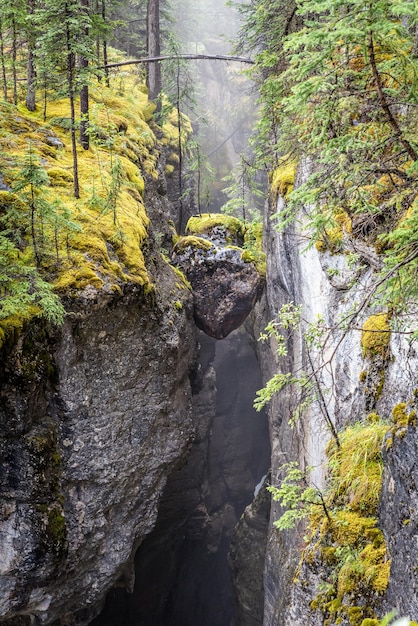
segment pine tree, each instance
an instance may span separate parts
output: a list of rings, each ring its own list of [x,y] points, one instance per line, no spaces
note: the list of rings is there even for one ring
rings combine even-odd
[[[50,65],[54,62],[57,69],[65,79],[62,83],[70,103],[71,135],[73,159],[74,195],[78,199],[80,194],[79,186],[76,129],[75,101],[79,80],[83,86],[87,83],[85,77],[81,78],[81,72],[76,63],[77,56],[81,57],[84,61],[83,73],[85,73],[85,64],[93,54],[93,39],[91,35],[91,23],[90,16],[86,15],[85,11],[80,12],[80,0],[68,0],[64,2],[60,0],[44,0],[43,4],[37,11],[37,23],[41,30],[42,25],[48,25],[38,40],[38,57],[40,61],[44,60]]]

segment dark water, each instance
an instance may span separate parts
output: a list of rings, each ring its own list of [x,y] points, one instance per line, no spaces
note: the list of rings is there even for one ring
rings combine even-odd
[[[270,452],[267,417],[252,410],[252,405],[256,390],[262,386],[258,363],[245,332],[234,331],[227,339],[217,342],[201,335],[201,370],[207,374],[197,381],[196,418],[198,426],[196,440],[188,463],[170,478],[159,511],[159,518],[155,529],[140,546],[135,557],[135,588],[131,595],[121,588],[109,591],[103,613],[92,622],[93,626],[240,626],[234,622],[233,592],[227,558],[231,534],[246,505],[252,501],[255,486],[267,472],[270,461]],[[216,397],[212,393],[215,379],[210,367],[211,361],[216,374]]]

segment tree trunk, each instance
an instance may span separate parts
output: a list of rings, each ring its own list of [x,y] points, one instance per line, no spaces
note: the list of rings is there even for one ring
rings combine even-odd
[[[2,24],[0,22],[0,46],[1,68],[2,72],[3,92],[4,99],[7,103],[8,99],[7,84],[7,79],[5,63],[4,47],[3,34]]]
[[[27,78],[26,101],[26,108],[32,112],[36,110],[36,73],[34,61],[33,46],[34,40],[29,26],[27,36],[28,41],[27,46],[28,46],[27,69]],[[28,0],[27,5],[29,16],[33,15],[35,7],[35,0]]]
[[[67,77],[70,105],[71,127],[71,135],[72,149],[73,163],[74,195],[76,199],[80,197],[79,187],[78,172],[77,145],[76,139],[75,120],[74,86],[74,75],[75,59],[74,54],[71,50],[71,43],[69,21],[70,16],[68,10],[68,4],[65,5],[66,27],[67,66]]]
[[[89,150],[89,136],[88,132],[89,116],[89,96],[88,85],[86,81],[86,73],[88,66],[88,59],[80,54],[79,61],[79,66],[82,71],[82,86],[80,92],[80,144],[85,150]],[[87,15],[89,4],[89,0],[80,0],[81,10]],[[86,28],[85,32],[86,38],[88,35],[88,28]]]
[[[26,102],[26,108],[31,112],[35,111],[36,107],[36,95],[35,84],[36,76],[34,62],[34,58],[32,50],[29,47],[28,51],[27,70],[27,79]]]
[[[148,0],[147,9],[147,53],[150,58],[160,56],[160,39],[159,0]],[[162,87],[161,70],[160,62],[154,62],[147,65],[147,77],[148,95],[150,100],[157,100],[161,92]],[[162,107],[160,103],[156,105],[158,110]]]
[[[17,73],[16,69],[17,51],[17,37],[15,17],[13,15],[12,22],[12,49],[11,53],[12,57],[12,64],[13,86],[13,103],[17,106]]]
[[[107,45],[106,34],[103,40],[103,63],[104,67],[105,77],[106,86],[109,87],[110,85],[109,77],[108,62]],[[101,9],[102,7],[102,15],[103,23],[106,24],[106,0],[102,0]]]

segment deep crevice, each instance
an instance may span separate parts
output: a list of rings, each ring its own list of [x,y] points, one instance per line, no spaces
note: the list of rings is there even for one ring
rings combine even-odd
[[[135,587],[132,595],[121,589],[111,589],[102,613],[91,626],[216,626],[231,626],[236,623],[234,615],[234,594],[228,562],[228,551],[234,528],[247,505],[252,501],[255,487],[268,470],[270,459],[270,449],[267,418],[265,414],[257,414],[252,407],[255,391],[262,386],[259,366],[247,334],[241,329],[218,343],[201,333],[199,364],[193,380],[195,396],[196,439],[187,464],[170,477],[160,506],[158,520],[155,528],[138,549],[135,559]]]

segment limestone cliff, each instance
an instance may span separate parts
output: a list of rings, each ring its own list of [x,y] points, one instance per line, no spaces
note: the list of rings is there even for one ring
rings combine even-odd
[[[312,536],[312,555],[300,564],[295,579],[295,572],[305,546],[303,524],[292,531],[281,532],[271,526],[283,511],[273,502],[264,577],[266,591],[264,625],[309,625],[338,623],[360,625],[364,619],[377,619],[395,607],[402,614],[417,620],[414,559],[411,541],[417,531],[415,515],[416,481],[414,459],[417,442],[414,408],[417,382],[418,356],[408,334],[391,332],[385,322],[384,311],[366,301],[367,289],[372,285],[379,260],[373,246],[340,233],[345,242],[345,251],[325,250],[319,246],[308,249],[296,226],[290,226],[281,234],[275,231],[268,214],[266,219],[267,275],[267,301],[262,315],[272,319],[286,301],[302,304],[302,316],[306,323],[314,323],[320,317],[327,332],[322,335],[320,345],[307,351],[302,335],[296,332],[289,339],[289,353],[287,359],[276,359],[274,342],[259,349],[267,379],[276,371],[314,371],[323,395],[317,394],[292,427],[288,424],[298,402],[296,389],[274,396],[270,406],[272,449],[272,484],[278,484],[282,476],[278,470],[284,462],[297,459],[301,467],[313,466],[313,483],[325,491],[327,464],[325,449],[332,436],[326,421],[328,416],[339,433],[357,421],[367,425],[367,416],[383,420],[387,434],[382,446],[384,467],[378,526],[383,532],[387,545],[379,543],[382,559],[374,561],[372,574],[365,557],[371,550],[370,544],[338,543],[338,539],[326,539],[326,533]],[[351,574],[345,559],[350,548],[367,574]],[[341,555],[334,561],[326,558],[321,544]],[[351,247],[358,255],[356,264],[348,264],[347,249]],[[366,496],[361,514],[375,521],[376,510],[367,512]],[[388,571],[391,560],[389,580],[377,579],[377,571]],[[271,207],[270,213],[283,210],[285,199],[279,197],[278,206]],[[339,327],[341,319],[356,319],[346,328]],[[352,576],[352,586],[342,584],[342,575]],[[356,511],[352,501],[348,510]],[[351,501],[356,490],[351,487]]]

